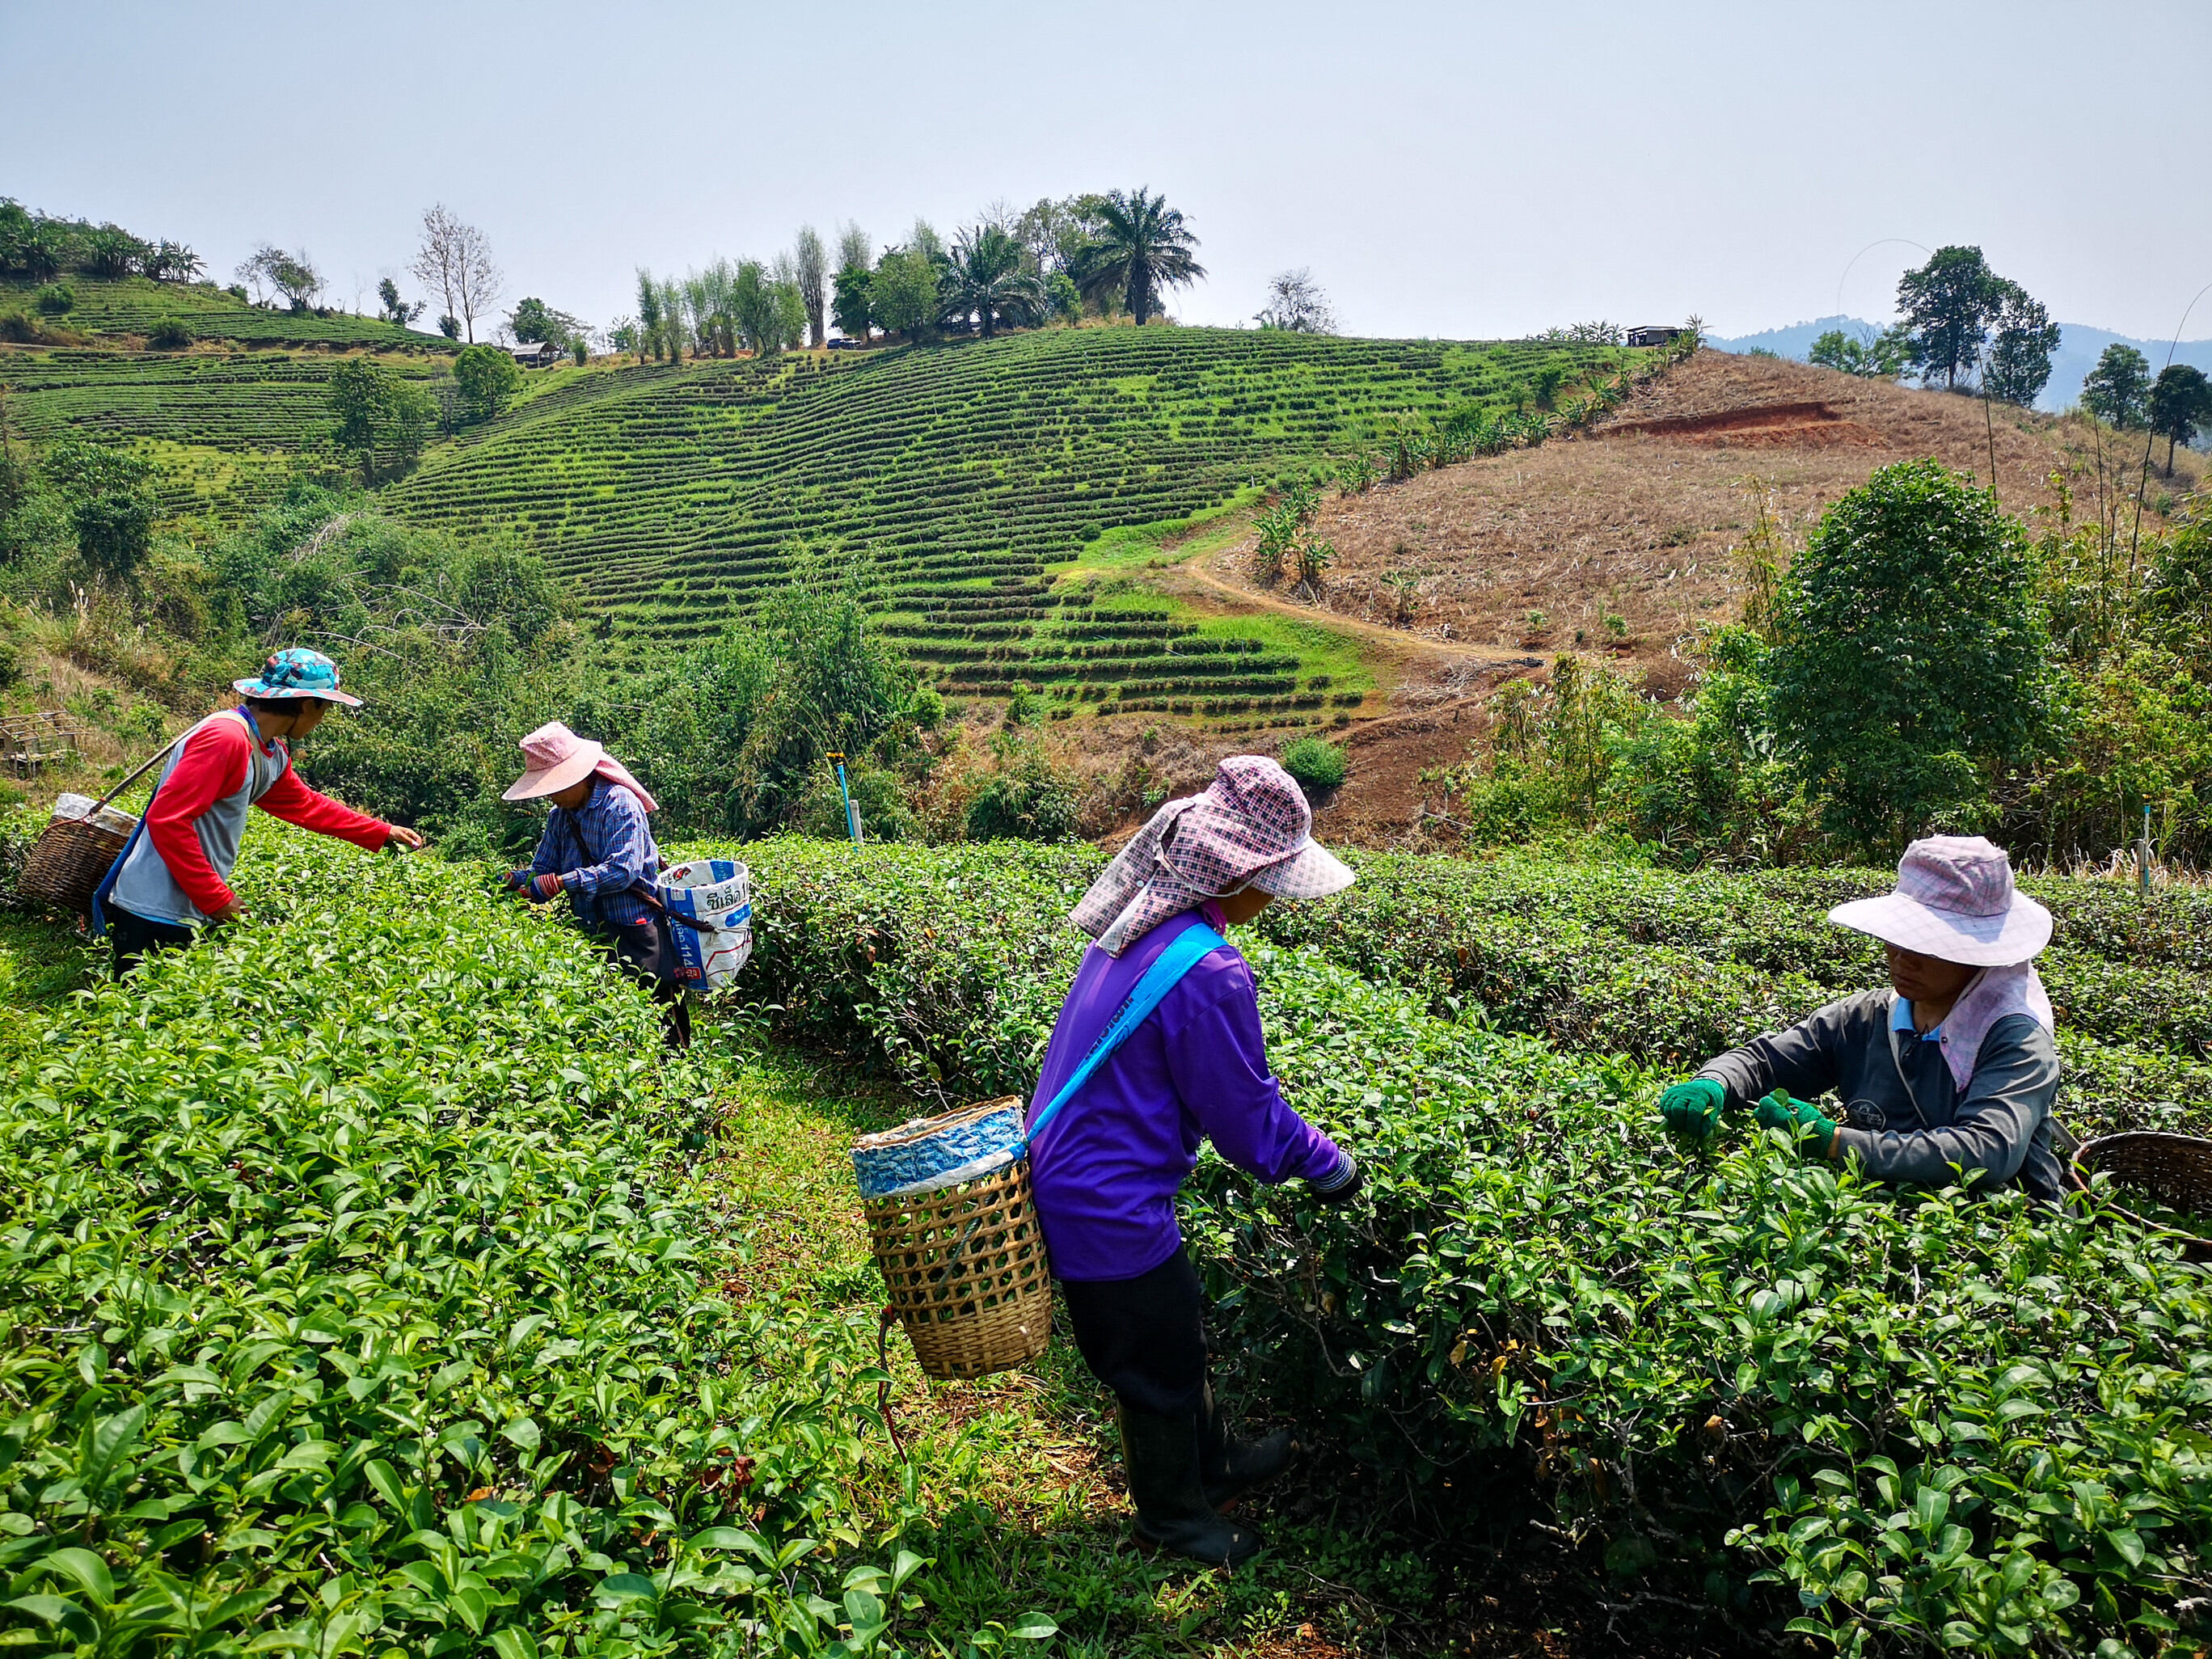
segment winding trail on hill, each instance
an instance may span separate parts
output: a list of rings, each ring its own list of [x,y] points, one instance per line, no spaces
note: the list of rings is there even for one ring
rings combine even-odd
[[[1267,611],[1383,646],[1400,653],[1423,653],[1495,666],[1522,666],[1528,653],[1449,641],[1348,617],[1254,591],[1220,576],[1203,559],[1191,561],[1175,568],[1211,592],[1244,608]]]

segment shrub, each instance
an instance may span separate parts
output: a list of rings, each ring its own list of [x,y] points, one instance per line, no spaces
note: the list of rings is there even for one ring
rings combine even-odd
[[[47,316],[58,317],[65,315],[74,308],[76,297],[73,289],[66,283],[57,283],[40,287],[33,297],[37,311]]]
[[[1299,784],[1310,800],[1330,793],[1341,786],[1347,774],[1347,757],[1343,747],[1316,735],[1296,739],[1285,746],[1280,757],[1281,764]]]
[[[41,337],[41,331],[33,317],[19,307],[0,311],[0,341],[14,343],[35,343]]]
[[[1012,763],[993,775],[971,801],[964,817],[964,831],[970,841],[1019,840],[1052,842],[1074,835],[1079,815],[1079,795],[1073,781],[1032,742],[1024,744]]]
[[[1869,851],[1882,854],[1937,823],[1973,823],[1984,813],[1994,769],[2039,751],[2051,741],[2061,714],[2023,532],[1986,491],[1929,459],[1885,466],[1831,507],[1782,582],[1776,642],[1767,665],[1776,728],[1810,787],[1827,795],[1831,829]]]
[[[171,316],[163,318],[155,323],[148,337],[149,347],[156,349],[183,349],[193,343],[194,337],[190,328],[179,319]]]

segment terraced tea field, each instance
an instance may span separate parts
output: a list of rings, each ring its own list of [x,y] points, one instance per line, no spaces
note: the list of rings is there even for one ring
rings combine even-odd
[[[142,276],[103,281],[73,273],[62,279],[75,295],[75,307],[64,317],[46,319],[66,330],[98,336],[146,337],[165,319],[183,322],[197,339],[234,342],[252,345],[419,352],[441,356],[453,355],[459,348],[439,335],[422,333],[380,320],[344,315],[323,316],[266,309],[246,302],[213,285],[156,282]],[[10,277],[0,280],[0,310],[29,307],[33,295],[43,283]]]
[[[1465,403],[1512,407],[1543,365],[1559,364],[1571,380],[1628,356],[1603,348],[1351,340],[1200,329],[1058,331],[934,349],[635,368],[580,375],[432,457],[385,495],[398,516],[466,532],[504,527],[535,545],[631,639],[673,644],[720,629],[784,578],[799,543],[866,550],[882,583],[887,628],[952,690],[1002,695],[1024,681],[1066,702],[1197,714],[1280,716],[1322,708],[1343,694],[1299,678],[1296,659],[1255,640],[1210,632],[1139,597],[1104,599],[1054,581],[1051,574],[1110,529],[1184,519],[1272,482],[1283,469],[1370,433],[1401,410],[1437,415]]]
[[[71,349],[0,352],[0,384],[9,392],[9,410],[19,430],[37,443],[76,435],[142,447],[160,468],[164,518],[217,523],[234,520],[284,483],[298,455],[323,447],[332,421],[326,386],[344,357],[283,351],[157,353],[106,349]],[[384,357],[396,373],[425,380],[446,370],[446,358],[408,354]]]

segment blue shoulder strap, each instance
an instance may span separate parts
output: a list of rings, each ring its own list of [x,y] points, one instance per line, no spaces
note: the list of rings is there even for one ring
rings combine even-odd
[[[1141,976],[1103,1037],[1030,1127],[1024,1139],[1024,1149],[1075,1094],[1101,1064],[1138,1028],[1179,981],[1206,956],[1227,943],[1215,930],[1201,922],[1188,927],[1174,939]]]

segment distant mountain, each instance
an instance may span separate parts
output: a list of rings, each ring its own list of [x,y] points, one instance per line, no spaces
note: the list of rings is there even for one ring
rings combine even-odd
[[[2148,341],[2083,325],[2061,323],[2061,343],[2053,356],[2051,378],[2036,404],[2037,408],[2056,413],[2077,401],[2082,382],[2106,347],[2116,342],[2135,347],[2148,359],[2154,374],[2168,362],[2168,341]],[[1741,354],[1759,349],[1804,362],[1819,335],[1838,327],[1852,335],[1879,333],[1879,326],[1860,319],[1838,315],[1735,337],[1708,337],[1706,343],[1717,349]],[[2185,341],[2172,349],[2172,362],[2190,363],[2212,375],[2212,340]]]

